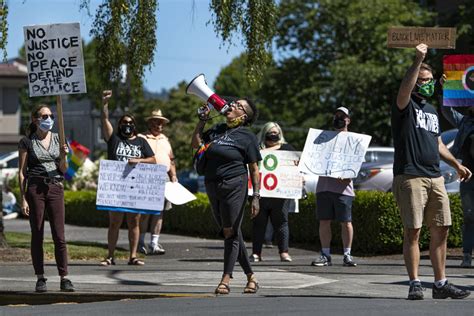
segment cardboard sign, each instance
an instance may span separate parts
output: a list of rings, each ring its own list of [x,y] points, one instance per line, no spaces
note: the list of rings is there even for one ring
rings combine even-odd
[[[165,184],[168,180],[167,171],[167,167],[159,164],[149,164],[139,163],[133,166],[127,162],[108,160],[101,160],[100,163],[97,194],[96,205],[99,210],[128,212],[146,214],[156,214],[163,210],[165,189]]]
[[[79,23],[70,23],[66,24],[58,24],[42,25],[24,26],[25,50],[27,62],[28,73],[29,93],[30,97],[70,94],[87,93],[86,87],[80,27]]]
[[[357,177],[359,171],[372,136],[349,132],[326,131],[317,129],[310,129],[305,144],[299,165],[299,170],[305,174],[309,174],[337,178],[353,178]]]
[[[298,199],[302,198],[303,192],[303,176],[299,171],[297,165],[301,155],[301,152],[291,151],[269,150],[261,150],[262,160],[259,164],[260,178],[260,195],[263,197],[267,197],[289,199]],[[249,179],[249,195],[253,194],[250,176]]]
[[[388,30],[387,43],[387,47],[392,48],[408,48],[415,47],[421,43],[427,44],[429,48],[450,49],[455,49],[456,33],[456,28],[435,28],[413,27],[390,27]]]

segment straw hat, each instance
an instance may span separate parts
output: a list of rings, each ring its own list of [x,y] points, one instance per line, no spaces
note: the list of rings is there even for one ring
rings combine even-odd
[[[169,121],[170,120],[162,115],[162,111],[159,109],[157,109],[152,111],[151,116],[145,118],[146,122],[147,121],[151,119],[159,119],[165,121],[167,124]]]

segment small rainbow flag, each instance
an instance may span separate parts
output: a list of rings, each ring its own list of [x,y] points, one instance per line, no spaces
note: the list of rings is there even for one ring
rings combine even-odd
[[[70,149],[68,155],[68,168],[65,174],[65,179],[69,181],[73,178],[77,171],[84,162],[90,153],[90,150],[76,141],[67,141]]]
[[[445,55],[443,58],[444,73],[447,77],[447,81],[443,84],[443,106],[474,106],[474,55]]]

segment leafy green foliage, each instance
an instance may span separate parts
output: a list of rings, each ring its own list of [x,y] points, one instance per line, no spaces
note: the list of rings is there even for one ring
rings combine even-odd
[[[275,27],[277,19],[277,8],[274,0],[254,0],[250,1],[242,0],[211,0],[210,9],[213,11],[214,21],[213,21],[215,32],[220,35],[223,41],[232,44],[232,38],[235,32],[243,35],[248,57],[246,73],[250,83],[254,83],[262,77],[265,66],[269,65],[271,61],[270,48],[275,31]]]
[[[373,143],[386,145],[390,143],[390,107],[404,73],[413,60],[413,50],[397,49],[387,49],[386,42],[387,30],[389,26],[402,25],[420,26],[429,23],[431,16],[414,2],[397,0],[356,0],[352,1],[336,0],[309,0],[299,1],[283,0],[280,4],[280,17],[276,42],[278,48],[284,57],[273,72],[264,81],[260,96],[271,109],[274,117],[279,119],[284,127],[298,126],[302,128],[286,135],[290,142],[298,144],[305,137],[308,127],[326,129],[331,128],[333,110],[343,104],[353,112],[350,130],[373,135]]]
[[[353,252],[358,255],[390,254],[402,252],[403,236],[403,228],[398,210],[392,194],[374,191],[358,191],[353,204],[353,221],[354,231]],[[218,229],[214,221],[207,195],[198,192],[196,200],[181,206],[174,205],[172,211],[166,213],[164,232],[185,234],[195,236],[213,238],[217,237]],[[311,194],[307,200],[300,200],[300,213],[289,215],[290,238],[291,242],[311,249],[320,248],[318,223],[315,217],[315,196]],[[95,192],[89,191],[66,192],[66,223],[78,225],[107,227],[107,212],[95,211]],[[459,194],[451,194],[450,198],[453,224],[448,237],[448,247],[460,247],[462,239],[462,211]],[[340,223],[333,223],[333,230],[332,247],[339,250],[341,246]],[[252,234],[252,223],[249,217],[250,211],[246,210],[242,227],[243,236],[250,238]],[[424,227],[420,239],[420,248],[424,250],[429,248],[429,231]]]
[[[7,19],[9,11],[7,1],[1,1],[0,4],[0,35],[1,33],[0,40],[0,49],[3,53],[3,57],[4,63],[7,59],[7,53],[6,48],[8,41],[8,26]]]

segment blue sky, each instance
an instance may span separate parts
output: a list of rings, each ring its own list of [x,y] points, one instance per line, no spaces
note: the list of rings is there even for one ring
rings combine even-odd
[[[223,45],[214,32],[212,23],[206,24],[212,18],[209,9],[209,0],[159,0],[157,39],[154,63],[150,71],[146,72],[144,83],[146,88],[151,91],[156,92],[174,87],[181,81],[189,81],[200,73],[205,73],[208,84],[212,86],[216,77],[221,69],[230,63],[232,59],[245,50],[238,39],[234,40],[234,46]],[[8,18],[9,30],[7,50],[9,58],[16,57],[19,49],[23,44],[23,26],[26,25],[77,22],[81,23],[81,32],[83,38],[87,43],[90,39],[89,33],[94,17],[89,17],[85,10],[79,11],[80,0],[8,0],[9,12]],[[92,16],[102,0],[90,0],[90,6]]]

